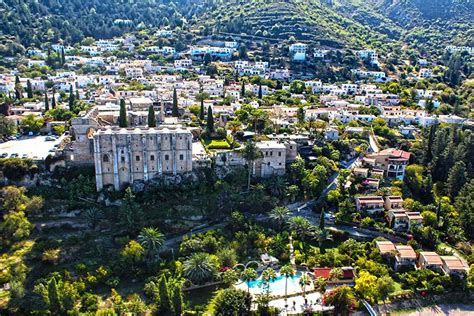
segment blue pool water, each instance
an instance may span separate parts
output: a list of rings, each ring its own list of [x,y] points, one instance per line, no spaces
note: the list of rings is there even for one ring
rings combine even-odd
[[[280,294],[284,293],[285,289],[285,277],[280,275],[274,280],[270,284],[270,292],[274,294]],[[299,284],[299,280],[301,277],[301,275],[297,275],[288,278],[287,283],[287,292],[292,293],[303,292]],[[248,284],[250,288],[260,292],[262,292],[258,290],[263,290],[262,285],[262,281],[260,277],[259,279],[249,282]]]

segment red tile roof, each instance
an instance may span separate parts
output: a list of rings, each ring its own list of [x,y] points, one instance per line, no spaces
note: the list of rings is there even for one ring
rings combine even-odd
[[[330,277],[330,273],[332,269],[333,268],[314,268],[314,274],[315,278],[321,277],[325,279],[329,279]]]
[[[391,158],[398,158],[409,159],[411,154],[408,152],[402,150],[391,148],[387,149],[386,149],[379,152],[379,154],[384,155],[390,155]]]

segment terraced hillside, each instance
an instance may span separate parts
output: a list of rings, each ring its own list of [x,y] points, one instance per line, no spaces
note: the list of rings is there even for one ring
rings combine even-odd
[[[277,1],[271,2],[260,0],[250,2],[237,6],[221,6],[212,12],[208,12],[199,22],[216,31],[238,33],[283,39],[287,39],[292,36],[299,40],[319,41],[323,44],[342,45],[350,43],[357,46],[364,46],[369,41],[384,39],[389,40],[398,38],[403,30],[390,20],[379,14],[372,12],[367,17],[367,11],[362,11],[357,20],[337,10],[338,6],[318,1]]]

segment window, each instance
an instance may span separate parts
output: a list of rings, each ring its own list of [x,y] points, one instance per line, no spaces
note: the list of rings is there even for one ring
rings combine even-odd
[[[125,157],[123,156],[121,156],[121,161],[122,163],[125,162]]]
[[[179,159],[182,160],[184,159],[184,155],[180,154]]]
[[[103,157],[103,162],[109,162],[109,156],[106,154],[104,154]]]
[[[154,155],[151,155],[150,158],[151,161],[154,161],[155,159]]]
[[[168,161],[169,159],[169,155],[165,155],[165,160]]]
[[[136,161],[140,161],[140,156],[137,155],[136,157]]]
[[[280,158],[282,153],[280,151],[279,153],[278,151],[278,155]]]

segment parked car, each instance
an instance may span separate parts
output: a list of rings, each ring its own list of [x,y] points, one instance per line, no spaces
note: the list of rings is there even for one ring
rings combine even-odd
[[[19,154],[17,153],[12,153],[10,156],[10,158],[15,158],[19,157]]]
[[[28,154],[24,154],[23,153],[22,158],[28,158]]]
[[[8,156],[8,154],[6,153],[2,153],[0,156],[0,158],[7,158]]]
[[[55,139],[55,138],[51,136],[47,136],[45,139],[45,141],[54,141]]]

